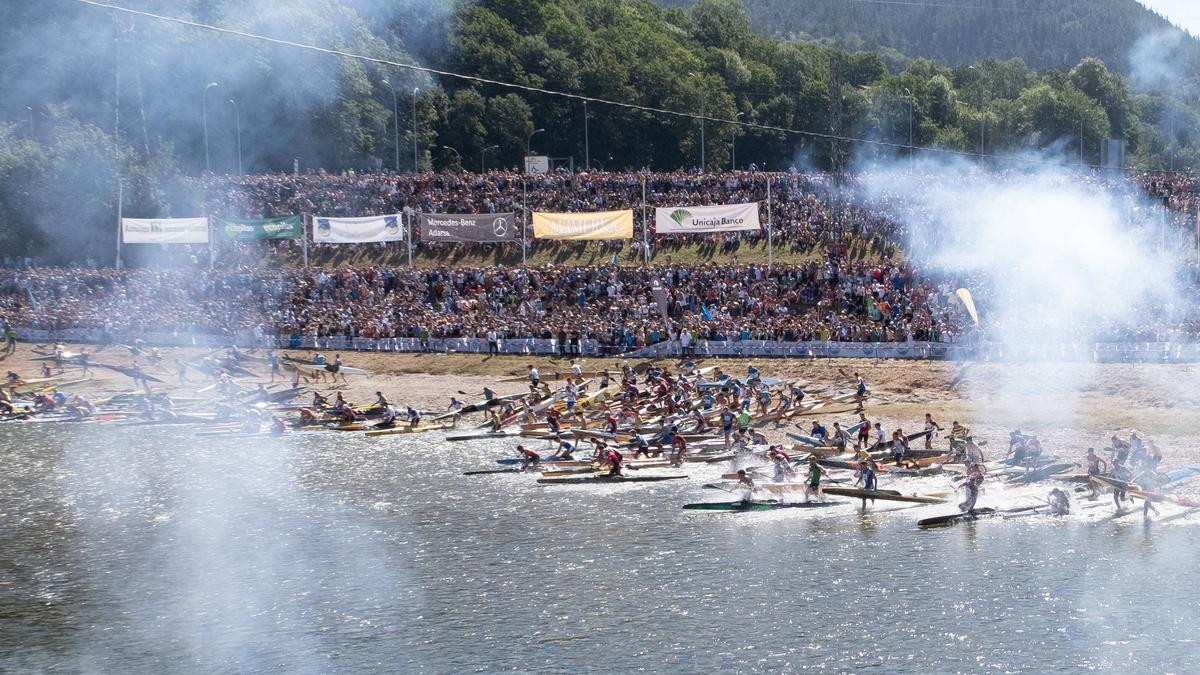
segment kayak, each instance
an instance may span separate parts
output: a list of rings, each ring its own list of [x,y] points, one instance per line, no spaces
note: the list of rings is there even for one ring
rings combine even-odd
[[[748,501],[692,503],[683,505],[682,509],[691,510],[728,512],[761,511],[789,508],[813,508],[828,507],[842,504],[846,502],[782,502],[775,500],[767,500],[763,501],[754,500]]]
[[[1017,475],[1007,480],[1008,484],[1026,484],[1036,482],[1068,471],[1076,465],[1068,463],[1056,463],[1047,465],[1041,468],[1028,472],[1027,474]]]
[[[372,429],[366,432],[366,435],[370,437],[398,434],[407,434],[452,428],[455,425],[451,422],[443,423],[423,425],[419,425],[415,427],[404,426],[382,429]]]
[[[478,440],[496,438],[516,437],[521,436],[520,432],[509,431],[501,430],[502,431],[470,433],[450,435],[446,437],[446,441],[457,441]]]
[[[346,366],[339,366],[332,364],[327,364],[323,365],[317,364],[293,364],[294,368],[310,372],[326,372],[334,374],[345,374],[370,375],[368,370]]]
[[[462,472],[464,476],[496,474],[511,473],[522,473],[521,468],[506,468],[502,469],[475,470]]]
[[[853,497],[864,499],[933,504],[944,503],[945,499],[939,497],[910,494],[906,495],[897,491],[887,490],[868,490],[857,488],[835,487],[823,487],[824,494]]]
[[[540,484],[548,485],[561,484],[617,483],[652,482],[658,482],[681,479],[686,479],[687,475],[647,476],[614,476],[602,475],[600,476],[557,478],[541,478],[536,481]]]
[[[977,520],[981,517],[996,515],[1000,512],[993,508],[986,507],[969,511],[926,518],[918,521],[918,527],[924,528],[928,528],[944,526],[960,522]]]

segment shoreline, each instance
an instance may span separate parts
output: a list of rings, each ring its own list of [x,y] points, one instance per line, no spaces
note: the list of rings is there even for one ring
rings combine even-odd
[[[862,373],[872,392],[865,413],[892,426],[916,430],[927,411],[945,428],[960,420],[989,442],[993,453],[1006,447],[1008,431],[1018,429],[1041,436],[1051,452],[1075,461],[1088,446],[1102,447],[1110,435],[1135,429],[1161,446],[1168,465],[1200,462],[1200,446],[1194,442],[1194,430],[1200,426],[1200,393],[1185,383],[1187,370],[1171,364],[1010,364],[864,359],[800,358],[766,359],[724,358],[698,360],[700,366],[717,365],[733,376],[741,376],[752,363],[766,375],[801,384],[812,397],[852,392],[855,373]],[[525,376],[528,364],[536,365],[544,375],[570,370],[571,358],[426,353],[343,352],[345,365],[370,370],[371,376],[351,375],[337,387],[353,403],[368,403],[379,390],[395,405],[428,410],[445,410],[452,396],[466,404],[480,400],[485,385],[501,396],[526,391],[525,382],[498,382],[501,378]],[[127,349],[114,345],[94,351],[90,345],[64,344],[68,352],[87,347],[94,375],[87,381],[63,389],[95,399],[137,390],[129,377],[96,365],[131,366],[135,359]],[[145,371],[165,381],[151,387],[172,396],[192,396],[212,382],[188,367],[188,382],[180,385],[175,373],[175,361],[197,359],[226,351],[201,348],[160,348],[162,366]],[[16,353],[0,360],[0,370],[16,372],[27,379],[39,376],[34,345],[19,342]],[[581,358],[583,369],[619,372],[623,359]],[[240,383],[251,388],[270,381],[266,364],[256,363],[249,367],[262,377],[237,378]],[[779,429],[765,428],[771,442],[790,442],[783,434],[796,428],[791,425]],[[278,352],[309,361],[314,353],[306,349]],[[287,387],[292,374],[283,368],[274,390]],[[483,420],[474,414],[461,421],[460,428],[471,428]],[[78,378],[79,366],[66,366],[67,379]],[[309,388],[331,393],[333,385],[319,382]],[[656,362],[670,368],[676,359],[661,359]],[[836,417],[849,421],[851,414],[824,419],[826,426]],[[311,394],[306,392],[293,401],[307,401]],[[263,350],[244,352],[262,357]],[[331,362],[336,352],[324,352]]]

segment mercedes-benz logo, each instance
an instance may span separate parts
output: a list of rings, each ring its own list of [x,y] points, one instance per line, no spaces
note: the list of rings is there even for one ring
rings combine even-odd
[[[508,224],[506,218],[500,217],[493,220],[493,230],[496,237],[503,238],[507,235],[508,229]]]

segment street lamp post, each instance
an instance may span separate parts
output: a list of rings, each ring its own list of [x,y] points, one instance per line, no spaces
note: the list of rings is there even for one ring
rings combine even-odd
[[[397,174],[399,173],[399,130],[398,107],[398,100],[396,92],[394,88],[386,78],[382,83],[389,87],[393,101],[393,124],[394,156],[394,167]]]
[[[908,132],[908,144],[910,163],[912,163],[914,148],[913,124],[914,114],[914,96],[908,88],[905,88],[904,91],[907,97],[909,107]]]
[[[498,145],[492,145],[484,148],[481,153],[481,174],[485,173],[485,167],[486,153],[499,147]]]
[[[701,91],[700,95],[701,99],[700,106],[700,169],[701,173],[705,170],[706,162],[705,118],[704,101],[703,92]],[[689,76],[699,80],[699,76],[693,72],[689,72]]]
[[[585,153],[585,165],[590,171],[590,144],[588,120],[588,102],[586,99],[583,101],[584,117]]]
[[[735,123],[733,126],[733,132],[731,140],[731,169],[736,172],[736,140],[739,128],[737,121],[740,118],[746,113],[742,112],[738,112],[735,116]]]
[[[462,157],[460,153],[454,148],[450,146],[445,145],[441,145],[442,148],[450,151],[454,153],[457,157],[460,168],[462,168]]]
[[[235,113],[235,122],[237,146],[237,160],[238,174],[243,175],[242,156],[242,142],[240,126],[240,110],[235,99],[230,98],[229,101],[233,106]]]
[[[543,128],[539,128],[530,133],[527,138],[526,151],[525,156],[529,156],[531,149],[531,142],[534,135],[544,132],[546,130]]]
[[[417,96],[419,89],[414,86],[412,94],[412,124],[413,146],[413,170],[415,174],[419,171],[418,152],[419,147],[418,136],[417,103]]]
[[[206,172],[211,173],[208,130],[207,117],[207,94],[210,89],[218,86],[218,83],[213,82],[206,85],[202,98],[202,108],[203,128],[206,166]]]

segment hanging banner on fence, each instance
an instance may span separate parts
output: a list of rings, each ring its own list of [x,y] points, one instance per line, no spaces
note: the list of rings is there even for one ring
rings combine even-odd
[[[400,214],[352,218],[330,218],[318,217],[314,219],[313,242],[338,243],[364,243],[402,241],[404,237],[403,220]]]
[[[633,237],[633,210],[621,210],[623,211],[571,213],[550,213],[534,212],[532,216],[534,237],[542,239],[581,240],[596,240],[629,239]]]
[[[299,238],[303,236],[303,229],[299,215],[265,219],[216,219],[218,233],[225,239],[234,240],[277,239]]]
[[[760,230],[758,202],[751,203],[711,206],[671,207],[655,209],[655,233],[660,234],[677,234],[755,230]]]
[[[168,244],[179,243],[200,244],[209,243],[209,226],[207,218],[142,219],[121,218],[122,243],[133,244],[147,243],[152,244]]]
[[[518,225],[514,213],[478,214],[429,214],[417,213],[422,241],[445,242],[493,242],[512,241],[517,238]]]

